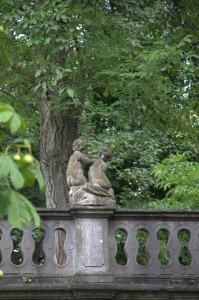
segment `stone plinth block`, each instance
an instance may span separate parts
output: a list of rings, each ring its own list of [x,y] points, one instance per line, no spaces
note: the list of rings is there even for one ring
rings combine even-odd
[[[93,217],[92,214],[88,217],[87,213],[85,218],[82,218],[82,214],[76,217],[76,262],[76,271],[79,273],[96,274],[102,273],[104,274],[108,272],[109,266],[108,231],[108,221],[107,217],[103,217],[103,212],[102,216],[97,218]],[[91,211],[95,214],[94,210]]]

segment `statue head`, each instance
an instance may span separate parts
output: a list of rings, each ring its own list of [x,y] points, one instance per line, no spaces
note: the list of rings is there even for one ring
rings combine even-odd
[[[112,155],[109,149],[105,148],[101,148],[98,153],[98,157],[105,161],[107,161]]]
[[[76,140],[73,142],[73,151],[82,151],[86,149],[87,145],[87,144],[86,140],[80,139],[80,138]]]

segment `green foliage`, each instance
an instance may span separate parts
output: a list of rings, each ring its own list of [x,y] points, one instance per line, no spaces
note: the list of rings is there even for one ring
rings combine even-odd
[[[89,150],[94,156],[100,147],[105,145],[111,148],[113,154],[109,168],[109,176],[114,187],[119,206],[134,207],[143,207],[153,200],[164,198],[166,191],[154,186],[154,178],[151,173],[154,166],[171,154],[191,152],[192,161],[199,162],[198,139],[199,120],[198,91],[198,46],[199,27],[197,19],[198,1],[193,0],[177,1],[136,1],[132,0],[118,1],[46,1],[34,2],[18,0],[14,2],[2,1],[2,24],[6,25],[7,38],[4,45],[11,54],[12,81],[9,72],[1,71],[1,84],[0,97],[13,105],[16,110],[21,112],[26,118],[28,136],[36,138],[35,153],[38,153],[39,142],[37,135],[39,125],[37,107],[35,94],[44,100],[48,110],[53,113],[73,117],[81,116],[79,133],[89,141]]]
[[[2,41],[3,39],[4,38],[5,38],[4,28],[1,24],[0,26],[0,61],[2,64],[4,68],[8,68],[10,66],[10,62],[8,54]]]
[[[127,264],[127,258],[124,249],[127,237],[127,232],[121,229],[117,229],[115,233],[115,237],[117,244],[117,251],[115,259],[118,264],[123,266]]]
[[[180,244],[179,262],[184,266],[189,266],[191,263],[192,259],[189,252],[188,247],[190,240],[190,232],[187,230],[181,230],[178,232],[178,236]]]
[[[147,266],[149,263],[149,258],[147,253],[146,250],[147,247],[146,247],[148,239],[148,232],[143,229],[141,229],[137,231],[136,237],[138,242],[138,246],[137,261],[141,266]]]
[[[30,142],[26,139],[15,139],[12,137],[10,145],[6,143],[5,151],[0,153],[0,176],[1,182],[0,199],[1,197],[0,206],[0,219],[8,215],[8,220],[13,226],[21,229],[28,225],[33,219],[36,227],[40,227],[40,219],[34,207],[18,190],[20,190],[26,186],[32,186],[36,179],[42,191],[45,186],[44,181],[40,169],[38,161],[31,155],[31,147]],[[23,132],[25,128],[25,123],[22,117],[18,115],[10,105],[1,103],[0,106],[0,112],[1,134],[2,142],[4,145],[4,139],[5,133],[8,129],[13,134]],[[14,155],[9,153],[8,151],[12,151],[17,150]],[[21,149],[26,153],[21,156]],[[19,144],[19,142],[23,142],[23,144]]]
[[[190,162],[188,154],[181,154],[177,153],[176,155],[171,155],[167,158],[162,161],[162,163],[158,163],[154,168],[153,173],[155,177],[155,186],[158,188],[163,188],[166,192],[166,197],[159,202],[153,202],[149,205],[152,207],[158,208],[162,207],[167,208],[185,208],[198,209],[199,207],[199,162]]]

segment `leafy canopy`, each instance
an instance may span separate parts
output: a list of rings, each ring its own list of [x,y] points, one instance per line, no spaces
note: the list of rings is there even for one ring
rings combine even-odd
[[[96,155],[96,150],[104,143],[112,149],[113,155],[109,170],[109,175],[116,191],[116,196],[119,206],[140,207],[155,199],[165,198],[165,191],[154,186],[154,177],[151,173],[155,165],[176,152],[182,154],[187,151],[191,152],[190,162],[198,162],[199,157],[198,146],[199,113],[198,104],[198,46],[199,26],[197,18],[198,2],[194,0],[176,1],[138,1],[130,0],[120,1],[114,0],[106,1],[2,1],[2,9],[10,40],[5,42],[16,59],[11,66],[15,80],[11,82],[7,73],[3,80],[4,96],[27,115],[27,107],[30,111],[28,115],[29,131],[38,129],[35,120],[37,120],[35,95],[40,94],[51,112],[76,117],[81,115],[79,133],[89,141],[90,152]],[[85,94],[84,101],[79,95]]]
[[[150,207],[161,208],[184,208],[199,209],[199,163],[189,161],[189,154],[179,154],[171,155],[160,163],[157,164],[154,168],[153,173],[155,177],[155,186],[163,189],[167,192],[165,198],[158,202],[152,202]]]

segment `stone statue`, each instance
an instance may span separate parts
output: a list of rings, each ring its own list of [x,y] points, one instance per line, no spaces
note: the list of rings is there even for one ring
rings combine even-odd
[[[98,158],[89,158],[84,152],[86,149],[86,140],[79,139],[73,142],[73,146],[74,154],[70,157],[67,170],[67,183],[70,188],[69,195],[69,200],[72,205],[115,205],[115,201],[114,192],[111,186],[111,184],[105,173],[107,168],[106,162],[110,157],[111,155],[109,150],[105,148],[101,149],[98,154]],[[85,168],[90,166],[88,173],[88,180],[85,174]]]
[[[91,166],[88,173],[88,182],[87,187],[83,188],[86,190],[91,193],[95,194],[102,197],[107,197],[111,198],[115,201],[114,193],[113,188],[112,190],[111,184],[105,173],[106,173],[107,166],[106,162],[111,156],[111,155],[110,151],[106,148],[101,148],[98,154],[98,158],[95,161]]]
[[[90,158],[85,154],[83,153],[86,151],[87,145],[86,141],[82,139],[78,139],[73,142],[73,150],[74,152],[72,156],[70,157],[66,174],[67,179],[67,183],[70,188],[73,186],[80,186],[87,182],[87,178],[85,177],[84,172],[85,167],[89,166],[96,161],[95,160],[95,159]]]

